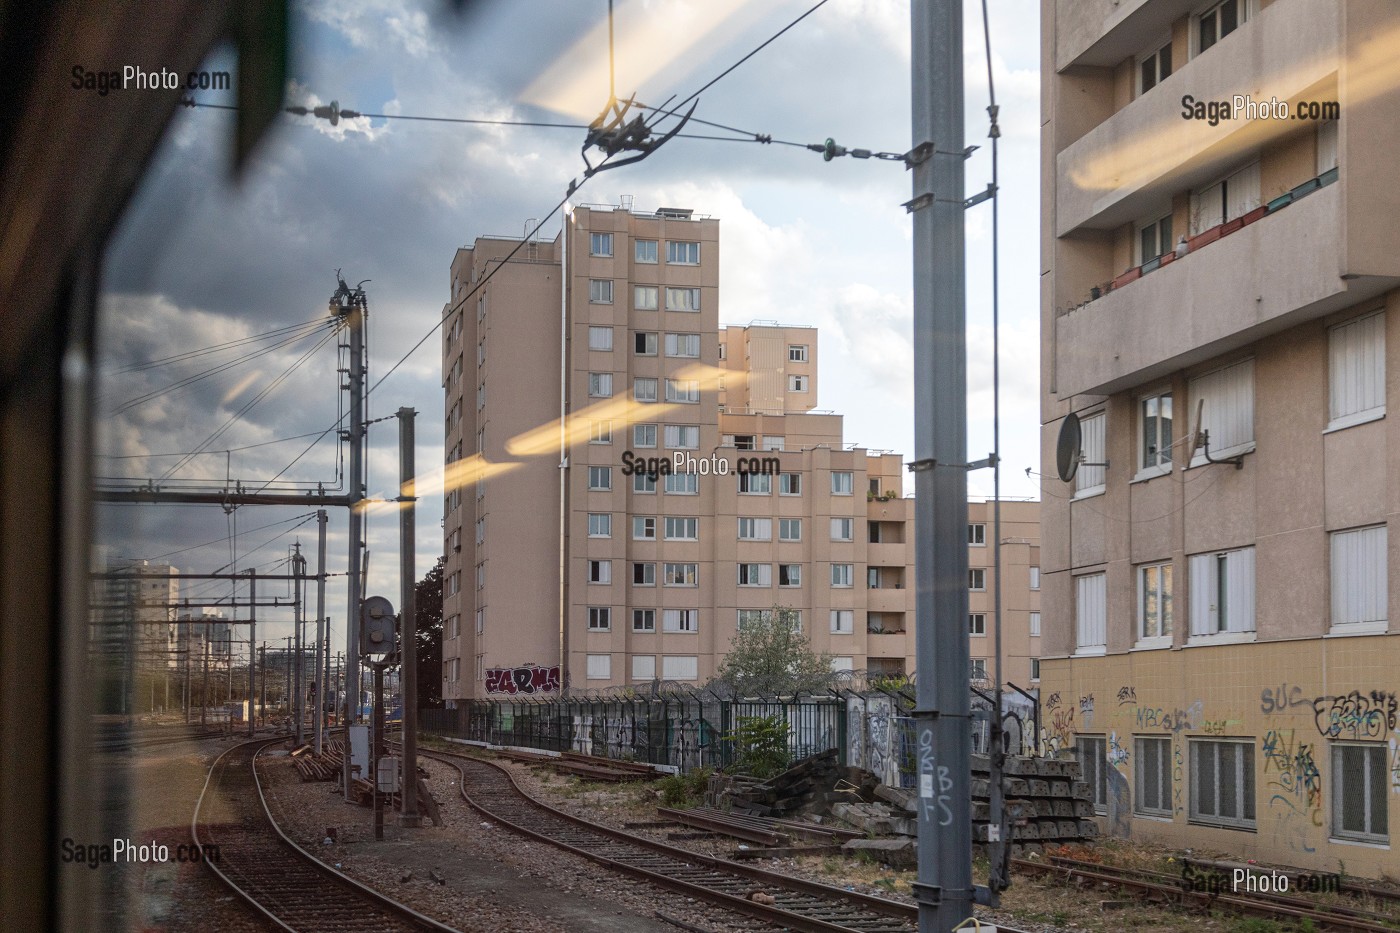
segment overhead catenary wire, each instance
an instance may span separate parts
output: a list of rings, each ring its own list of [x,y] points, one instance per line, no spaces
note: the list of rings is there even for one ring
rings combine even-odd
[[[329,322],[325,317],[277,328],[271,331],[223,342],[157,359],[132,363],[115,370],[116,375],[140,371],[209,354],[279,336],[298,329],[311,329]]]

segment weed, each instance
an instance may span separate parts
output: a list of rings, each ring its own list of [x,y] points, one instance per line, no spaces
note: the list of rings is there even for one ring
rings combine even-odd
[[[658,785],[662,804],[667,807],[681,809],[693,808],[703,802],[704,794],[713,769],[697,768],[686,774],[669,775],[661,780]]]

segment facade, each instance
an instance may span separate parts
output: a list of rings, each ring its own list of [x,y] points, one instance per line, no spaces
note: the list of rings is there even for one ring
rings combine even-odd
[[[457,252],[451,270],[453,300],[444,308],[443,345],[447,476],[444,528],[444,700],[455,700],[667,681],[702,684],[712,677],[739,626],[777,608],[794,609],[815,650],[831,653],[836,667],[899,676],[913,669],[913,507],[905,496],[900,455],[845,446],[840,415],[818,411],[817,331],[767,322],[732,328],[719,326],[719,221],[686,211],[579,207],[553,243],[484,238]],[[1009,503],[1004,535],[1026,546],[1006,550],[1023,594],[1006,599],[1023,633],[1035,606],[1026,569],[1038,544],[1036,503]],[[1029,685],[1035,649],[1022,633],[1007,670],[1010,680]],[[464,297],[518,245],[520,251],[464,304]],[[990,635],[990,593],[981,623]]]
[[[1400,640],[1393,637],[1397,554],[1387,531],[1400,503],[1400,427],[1384,413],[1397,384],[1400,337],[1400,193],[1393,155],[1400,119],[1394,52],[1400,7],[1371,1],[1239,0],[1201,4],[1171,0],[1043,0],[1042,250],[1043,646],[1044,741],[1051,749],[1073,747],[1084,761],[1109,832],[1162,844],[1201,847],[1264,860],[1375,875],[1400,869],[1389,843],[1400,812],[1400,759],[1396,751]],[[1057,443],[1070,413],[1080,418],[1079,469],[1070,483],[1057,478]],[[1289,104],[1289,120],[1230,110],[1236,94]]]
[[[177,667],[175,609],[179,594],[179,569],[166,564],[153,564],[144,560],[119,560],[107,564],[107,577],[94,619],[94,637],[102,643],[106,653],[115,651],[125,656],[128,668],[141,673],[162,674]]]

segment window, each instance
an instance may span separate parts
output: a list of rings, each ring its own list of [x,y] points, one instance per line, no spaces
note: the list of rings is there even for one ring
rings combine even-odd
[[[1254,740],[1207,740],[1187,739],[1190,757],[1191,800],[1190,821],[1232,827],[1253,828],[1255,824]]]
[[[1387,747],[1379,744],[1353,744],[1333,743],[1331,750],[1333,777],[1333,837],[1376,843],[1388,843],[1387,789],[1389,782],[1387,763]]]
[[[1384,312],[1378,312],[1332,327],[1329,336],[1329,362],[1330,430],[1375,419],[1385,414],[1385,373]]]
[[[590,233],[590,255],[602,257],[611,257],[613,254],[613,235],[610,233]]]
[[[658,309],[658,302],[659,290],[657,286],[636,285],[634,289],[634,309],[639,310],[645,310],[654,311]]]
[[[1172,631],[1172,583],[1173,571],[1171,562],[1162,562],[1139,567],[1139,585],[1138,638],[1144,642],[1170,642]]]
[[[477,608],[476,615],[476,635],[484,634],[486,614],[486,607]]]
[[[479,411],[485,408],[486,396],[486,387],[484,383],[478,386],[477,395],[477,407]]]
[[[591,303],[611,304],[613,300],[613,282],[609,280],[589,280],[589,299]]]
[[[612,441],[611,421],[597,421],[590,423],[590,438],[589,442],[593,444],[610,444]]]
[[[486,518],[484,515],[475,522],[475,539],[477,544],[484,543],[486,532]]]
[[[636,401],[650,403],[658,401],[658,379],[650,377],[635,377],[633,394]]]
[[[974,636],[986,636],[986,618],[985,613],[969,613],[969,635]]]
[[[452,596],[457,594],[460,590],[460,572],[454,572],[446,577],[444,592],[446,596]]]
[[[1106,739],[1102,736],[1075,735],[1075,753],[1080,763],[1084,782],[1088,783],[1091,789],[1091,797],[1096,813],[1106,813],[1107,807]]]
[[[728,442],[727,446],[732,446],[736,449],[741,450],[751,450],[755,449],[755,435],[726,435]]]
[[[771,476],[766,474],[740,473],[738,477],[738,491],[742,494],[768,495],[771,491]]]
[[[852,634],[854,630],[854,609],[830,610],[830,629],[833,634]]]
[[[1034,682],[1041,680],[1040,665],[1040,658],[1030,658],[1030,680]]]
[[[655,632],[655,609],[634,609],[632,613],[632,630],[635,632]]]
[[[1255,631],[1254,608],[1255,570],[1254,547],[1231,551],[1193,555],[1190,559],[1191,636],[1209,636],[1227,632],[1238,633]]]
[[[656,540],[656,517],[639,517],[632,518],[632,536],[634,540]]]
[[[665,425],[665,447],[675,449],[696,449],[699,445],[699,425]]]
[[[692,404],[697,404],[700,400],[699,380],[681,380],[667,378],[665,382],[666,401]]]
[[[1235,30],[1244,21],[1246,3],[1236,0],[1225,0],[1197,16],[1197,54],[1202,53]]]
[[[694,563],[664,563],[663,568],[663,581],[665,586],[681,586],[692,587],[698,585],[698,565]]]
[[[986,660],[981,658],[970,659],[969,672],[970,681],[987,681]]]
[[[1040,588],[1040,566],[1032,566],[1027,569],[1029,569],[1029,588],[1033,591],[1038,591]]]
[[[808,391],[808,384],[809,378],[807,375],[793,374],[788,376],[788,391],[804,393]]]
[[[611,538],[612,518],[611,513],[589,513],[588,518],[588,536],[592,538]]]
[[[1174,250],[1171,213],[1162,217],[1140,224],[1137,228],[1137,236],[1135,244],[1137,249],[1136,264],[1141,265]]]
[[[1105,448],[1106,414],[1102,411],[1082,418],[1080,423],[1082,460],[1075,474],[1076,497],[1096,495],[1105,492]]]
[[[657,355],[658,350],[658,335],[654,332],[634,332],[634,351],[636,355],[651,356]]]
[[[611,655],[605,654],[588,654],[586,662],[586,679],[611,679]]]
[[[657,426],[653,424],[638,424],[633,426],[633,446],[641,448],[653,448],[657,446]]]
[[[766,436],[763,438],[762,449],[768,451],[783,451],[785,448],[785,438],[781,436]]]
[[[1103,654],[1106,646],[1106,577],[1104,573],[1098,573],[1076,577],[1076,617],[1077,631],[1076,654]]]
[[[831,572],[831,586],[835,588],[848,588],[853,586],[853,581],[854,575],[853,564],[839,564],[833,563],[830,568]]]
[[[832,518],[830,521],[830,536],[832,541],[853,541],[854,518]]]
[[[476,589],[479,590],[484,588],[486,580],[485,562],[476,565]]]
[[[664,656],[662,660],[662,679],[676,681],[693,681],[698,679],[698,658],[694,656]]]
[[[634,681],[653,680],[656,672],[655,655],[638,655],[631,658],[631,676]]]
[[[676,473],[665,477],[665,490],[667,494],[698,495],[698,474],[692,473]]]
[[[1142,441],[1139,452],[1139,467],[1144,473],[1170,471],[1173,433],[1172,395],[1165,393],[1140,399],[1139,407],[1142,429]]]
[[[639,494],[654,494],[656,490],[656,476],[645,472],[641,472],[633,474],[633,492]]]
[[[870,477],[868,480],[868,494],[875,496],[879,496],[881,493],[879,477]]]
[[[831,474],[831,491],[833,495],[853,495],[853,474],[848,471],[833,471]]]
[[[698,358],[700,354],[700,336],[696,334],[683,334],[667,333],[665,337],[665,355],[669,357]]]
[[[588,393],[590,397],[611,397],[613,393],[613,373],[594,373],[590,372],[588,376]]]
[[[611,479],[611,468],[604,466],[591,466],[588,468],[589,490],[595,490],[606,491],[611,490],[612,486]]]
[[[634,240],[634,262],[653,264],[658,262],[658,242],[654,240]]]
[[[718,357],[721,360],[727,360],[727,348],[724,343],[720,343],[718,350],[719,350]]]
[[[750,564],[740,563],[738,567],[738,586],[752,586],[767,587],[771,586],[771,575],[772,567],[768,564]]]
[[[986,528],[985,524],[979,523],[973,523],[968,525],[968,542],[969,546],[985,546],[986,542]]]
[[[665,609],[663,613],[663,632],[698,632],[698,609]]]
[[[801,494],[801,474],[797,473],[781,473],[779,477],[779,495],[787,495],[796,496]]]
[[[969,568],[969,589],[973,591],[985,591],[986,587],[986,572],[984,568]]]
[[[770,541],[772,536],[772,520],[768,518],[738,518],[738,536],[739,540]]]
[[[1379,526],[1332,533],[1331,538],[1331,619],[1333,632],[1352,631],[1385,632],[1388,617],[1387,554],[1387,527]]]
[[[867,588],[874,589],[881,588],[881,577],[879,568],[875,567],[867,567]]]
[[[607,560],[590,560],[588,563],[588,582],[591,584],[611,584],[611,561]]]
[[[802,519],[779,519],[779,539],[782,541],[800,541],[802,537]]]
[[[694,265],[700,262],[700,243],[692,241],[666,241],[666,263],[671,264],[683,264]]]
[[[1316,167],[1319,175],[1338,167],[1338,123],[1334,120],[1321,123],[1317,129],[1317,158]]]
[[[591,631],[606,631],[610,630],[611,624],[611,607],[589,607],[588,612],[588,629]]]
[[[1227,177],[1207,187],[1194,192],[1191,197],[1190,235],[1195,235],[1244,214],[1260,205],[1260,169],[1257,161],[1236,171]]]
[[[783,564],[778,567],[779,573],[779,587],[799,587],[801,584],[801,564]]]
[[[835,656],[831,658],[831,668],[832,672],[845,672],[854,670],[854,658],[849,656]]]
[[[698,536],[698,518],[692,517],[665,517],[665,539],[670,540],[696,540]]]
[[[1041,613],[1038,611],[1033,611],[1029,613],[1029,636],[1039,636],[1041,633]]]
[[[1189,394],[1193,405],[1205,400],[1201,416],[1201,428],[1208,433],[1209,453],[1216,459],[1254,450],[1253,416],[1254,406],[1254,368],[1252,359],[1200,376],[1189,383]],[[1190,465],[1195,466],[1205,463],[1204,451],[1200,451]]]
[[[632,586],[650,587],[655,586],[656,563],[652,562],[633,562],[632,567]]]
[[[666,287],[665,292],[666,310],[670,311],[691,312],[698,312],[700,308],[700,288],[688,288]]]
[[[791,362],[808,362],[808,345],[788,345],[788,360]]]
[[[750,627],[771,621],[773,613],[770,609],[738,609],[737,614],[737,630],[742,631]]]
[[[1135,787],[1134,801],[1136,813],[1152,816],[1172,817],[1171,739],[1163,737],[1137,737],[1135,741],[1136,763],[1134,767]]]
[[[1138,94],[1144,94],[1172,74],[1172,51],[1170,41],[1167,44],[1140,59],[1138,65]]]

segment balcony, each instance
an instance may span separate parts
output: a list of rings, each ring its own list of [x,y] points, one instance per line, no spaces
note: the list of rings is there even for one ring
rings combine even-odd
[[[1332,312],[1394,286],[1391,278],[1371,277],[1349,281],[1344,279],[1343,184],[1332,184],[1207,244],[1200,242],[1194,251],[1055,319],[1055,386],[1059,397],[1082,394],[1109,394],[1150,380]]]
[[[1277,0],[1211,49],[1181,66],[1153,90],[1137,98],[1056,155],[1056,236],[1064,236],[1081,229],[1108,230],[1141,219],[1167,196],[1206,183],[1276,139],[1299,128],[1297,121],[1225,119],[1212,126],[1206,121],[1182,119],[1182,97],[1189,94],[1199,101],[1231,101],[1235,95],[1246,95],[1257,101],[1337,100],[1341,5],[1329,0]]]
[[[877,612],[912,612],[913,606],[912,591],[901,588],[900,589],[881,587],[866,590],[866,606],[868,611]]]
[[[904,567],[911,551],[905,543],[871,543],[867,545],[866,560],[870,566],[897,567]]]
[[[912,642],[906,642],[906,633],[894,633],[892,634],[874,634],[868,635],[866,649],[867,655],[886,658],[903,658],[909,653],[907,649],[912,646]]]

